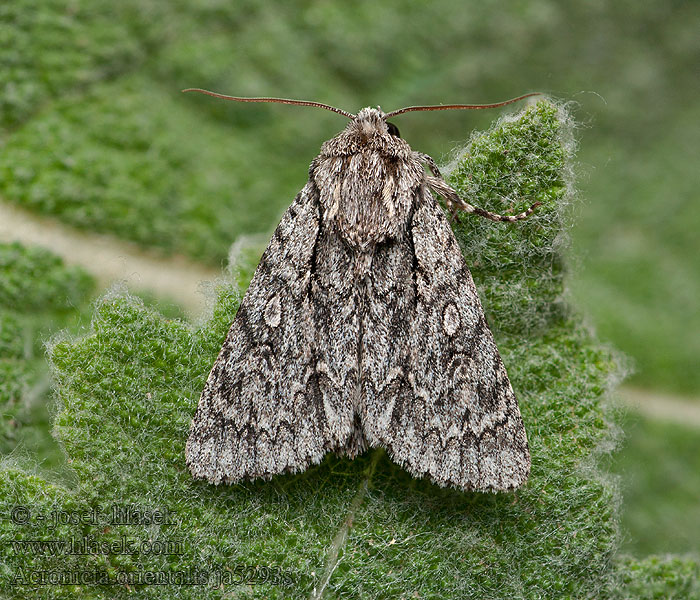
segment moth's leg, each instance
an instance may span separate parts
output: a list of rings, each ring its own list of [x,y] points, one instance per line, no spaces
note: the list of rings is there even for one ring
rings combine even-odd
[[[459,221],[459,214],[456,206],[462,207],[463,202],[455,190],[454,190],[445,182],[437,165],[432,157],[426,154],[420,154],[420,159],[427,164],[428,167],[435,177],[429,179],[434,179],[436,178],[443,182],[450,193],[442,193],[438,191],[428,182],[429,187],[444,199],[451,216],[455,221]]]
[[[444,179],[441,174],[440,170],[432,157],[426,154],[420,154],[420,159],[427,164],[430,170],[434,176],[439,178]]]
[[[525,211],[516,215],[499,215],[472,205],[463,200],[459,195],[443,178],[434,160],[429,155],[421,154],[421,158],[428,166],[434,176],[426,176],[426,182],[429,188],[434,192],[445,199],[448,209],[454,218],[457,218],[456,207],[467,213],[472,213],[491,220],[499,222],[512,222],[521,220],[530,216],[537,207],[541,205],[541,202],[536,202]]]

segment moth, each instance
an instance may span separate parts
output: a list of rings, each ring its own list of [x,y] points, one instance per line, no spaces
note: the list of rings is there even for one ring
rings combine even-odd
[[[442,177],[434,159],[411,148],[388,119],[408,111],[499,107],[535,94],[491,105],[413,106],[390,112],[365,107],[355,115],[322,103],[274,98],[240,98],[193,89],[216,97],[245,102],[275,102],[321,107],[348,117],[347,128],[323,144],[319,155],[310,164],[308,182],[285,212],[257,268],[204,387],[190,429],[185,452],[187,464],[193,476],[217,484],[302,471],[332,451],[353,458],[369,448],[384,447],[392,460],[416,477],[426,477],[439,485],[479,491],[508,491],[523,485],[531,468],[528,443],[517,400],[487,322],[470,273],[447,218],[435,195],[442,198],[453,215],[459,210],[497,221],[518,221],[532,214],[539,202],[517,216],[501,216],[468,204]]]

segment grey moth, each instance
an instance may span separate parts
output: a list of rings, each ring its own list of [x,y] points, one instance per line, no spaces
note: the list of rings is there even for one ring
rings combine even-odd
[[[379,109],[365,108],[355,115],[320,103],[268,98],[240,98],[205,92],[211,95],[241,101],[281,102],[324,107],[349,118],[346,128],[324,144],[309,168],[309,180],[285,213],[261,259],[203,389],[186,444],[186,462],[193,476],[215,484],[303,471],[332,451],[352,458],[369,448],[384,447],[392,460],[413,475],[464,490],[508,491],[524,484],[531,468],[528,443],[517,400],[485,317],[473,280],[446,216],[435,196],[443,198],[449,210],[473,213],[497,221],[517,221],[531,215],[537,204],[517,216],[499,216],[466,203],[445,181],[431,157],[413,150],[387,119],[407,111],[500,106],[527,96],[494,105],[448,105],[406,108],[386,114]]]

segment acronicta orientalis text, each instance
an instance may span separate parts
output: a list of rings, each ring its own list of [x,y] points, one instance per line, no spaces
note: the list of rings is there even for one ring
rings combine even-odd
[[[431,157],[411,149],[388,118],[409,111],[500,106],[531,95],[492,105],[446,105],[404,108],[387,114],[367,107],[355,115],[320,103],[270,98],[238,98],[197,90],[218,97],[242,101],[277,102],[325,107],[351,119],[343,132],[325,143],[309,168],[309,180],[283,216],[257,268],[203,389],[186,444],[186,460],[193,476],[216,484],[302,471],[331,451],[353,457],[372,447],[384,447],[393,461],[414,475],[466,490],[507,491],[524,484],[531,468],[528,444],[517,401],[485,317],[471,276],[451,228],[433,193],[443,198],[452,214],[460,210],[498,221],[516,221],[530,216],[537,204],[517,216],[499,216],[466,203],[443,179]]]

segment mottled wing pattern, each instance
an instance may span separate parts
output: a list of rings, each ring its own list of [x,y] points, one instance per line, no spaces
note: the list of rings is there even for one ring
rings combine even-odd
[[[353,457],[366,449],[355,409],[358,390],[359,313],[361,309],[361,298],[358,293],[353,267],[355,259],[354,252],[340,237],[334,224],[322,219],[318,239],[310,291],[310,327],[314,329],[315,383],[326,420],[325,424],[327,447]]]
[[[514,393],[485,317],[471,276],[446,217],[430,193],[423,187],[416,193],[416,203],[407,239],[376,251],[373,268],[373,286],[369,288],[369,311],[363,337],[362,387],[365,405],[363,420],[365,435],[370,446],[385,446],[393,460],[416,476],[426,476],[440,485],[451,485],[467,490],[502,491],[517,488],[528,478],[530,459],[525,430]]]
[[[327,451],[335,446],[333,431],[339,429],[339,397],[323,371],[329,361],[319,357],[314,314],[324,310],[313,301],[313,270],[320,225],[317,189],[310,183],[302,190],[281,220],[266,251],[263,255],[204,388],[191,427],[186,447],[186,461],[193,475],[213,483],[236,481],[245,478],[268,478],[277,473],[300,471],[319,461]],[[352,415],[350,411],[344,429],[350,432]]]

